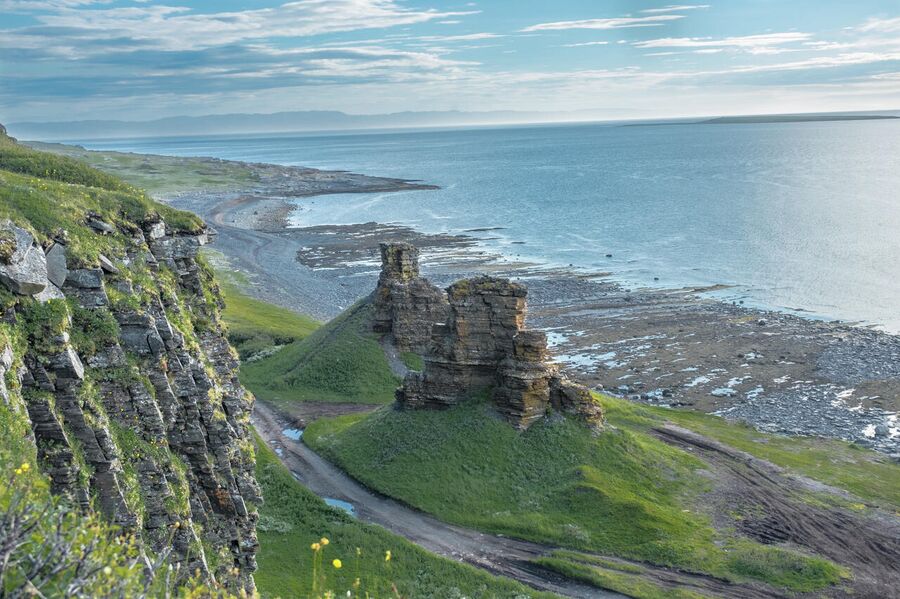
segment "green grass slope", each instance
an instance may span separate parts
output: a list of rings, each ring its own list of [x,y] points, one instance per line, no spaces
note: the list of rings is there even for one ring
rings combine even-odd
[[[361,301],[330,322],[324,325],[304,339],[291,344],[269,357],[242,365],[241,380],[261,399],[273,401],[314,401],[381,404],[393,401],[394,391],[399,384],[398,378],[392,373],[384,352],[371,329],[372,307],[367,301]]]
[[[225,278],[220,286],[225,300],[225,309],[222,316],[228,328],[228,338],[243,360],[281,345],[287,345],[306,338],[320,326],[315,320],[292,311],[254,298],[246,294],[238,284]]]
[[[202,221],[191,213],[180,211],[154,201],[143,192],[117,179],[71,159],[36,151],[16,144],[6,137],[0,136],[0,217],[28,225],[42,243],[61,230],[65,230],[69,237],[67,248],[71,266],[96,266],[99,253],[120,254],[128,240],[124,235],[99,236],[86,225],[86,218],[89,212],[97,214],[108,223],[127,226],[159,214],[169,226],[187,231],[198,231],[202,226]]]
[[[254,576],[262,597],[312,597],[313,555],[311,544],[326,536],[329,540],[318,568],[318,592],[333,591],[338,598],[350,591],[354,597],[394,597],[393,584],[402,597],[445,599],[468,597],[489,598],[551,598],[549,594],[539,593],[510,580],[492,576],[478,569],[435,556],[379,527],[363,524],[341,511],[330,507],[296,481],[269,448],[257,438],[257,477],[264,492],[265,504],[260,508],[258,570]],[[335,569],[333,559],[341,559],[341,569]],[[391,551],[391,561],[385,561],[386,551]],[[353,587],[358,577],[360,586]]]
[[[28,142],[32,148],[57,155],[62,158],[80,161],[140,188],[156,194],[165,194],[201,190],[245,188],[259,182],[259,177],[250,166],[237,162],[200,157],[179,157],[108,151],[91,151],[78,146],[50,143]]]
[[[730,423],[721,418],[691,411],[656,408],[647,410],[657,418],[670,421],[804,476],[850,492],[858,497],[888,510],[900,513],[900,467],[886,456],[850,443],[828,439],[771,435],[760,433],[748,425]]]
[[[711,483],[702,471],[706,465],[689,453],[666,444],[646,432],[656,415],[626,401],[602,398],[611,425],[599,436],[565,418],[543,420],[521,434],[493,416],[488,402],[475,402],[442,412],[381,410],[369,416],[355,415],[313,422],[304,433],[304,441],[370,487],[450,522],[563,547],[645,561],[738,581],[753,579],[803,592],[839,582],[846,573],[831,562],[777,547],[763,545],[715,528],[696,503]]]

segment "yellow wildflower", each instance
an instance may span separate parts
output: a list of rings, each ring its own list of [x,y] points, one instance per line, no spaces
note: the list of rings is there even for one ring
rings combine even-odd
[[[389,550],[388,549],[385,553],[385,561],[387,562],[391,561],[392,555],[391,551]]]
[[[108,576],[112,574],[112,568],[109,566],[107,566],[103,568],[103,573]]]
[[[354,589],[358,589],[361,585],[361,581],[360,578],[357,577],[354,581],[352,586],[353,586]]]
[[[334,559],[332,563],[334,567],[334,568],[339,569],[342,567],[342,563],[340,559]]]
[[[30,464],[26,462],[22,464],[20,468],[23,472],[28,472],[30,468]]]
[[[310,546],[313,551],[319,551],[321,547],[320,543],[316,542],[317,543],[312,543],[311,546]]]
[[[329,543],[329,539],[325,537],[322,537],[320,540],[321,545],[323,546],[327,546]]]

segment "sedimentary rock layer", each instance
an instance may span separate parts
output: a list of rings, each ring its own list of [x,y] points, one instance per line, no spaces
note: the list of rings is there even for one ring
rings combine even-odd
[[[101,255],[95,269],[69,263],[64,236],[45,251],[25,228],[1,222],[0,284],[17,298],[2,308],[2,318],[24,337],[18,356],[11,345],[0,348],[0,398],[9,405],[19,400],[27,412],[42,471],[49,477],[53,492],[70,498],[82,510],[96,510],[138,537],[147,551],[172,550],[171,559],[186,576],[200,571],[233,589],[252,592],[257,548],[255,507],[262,500],[255,478],[248,420],[253,398],[237,380],[238,363],[219,322],[219,295],[212,277],[199,260],[198,249],[208,241],[210,231],[192,234],[171,229],[161,220],[136,224],[125,230],[90,215],[88,224],[97,236],[124,236],[127,250],[111,258]],[[5,384],[7,372],[16,372],[15,394]]]
[[[424,372],[408,374],[397,394],[398,404],[405,408],[442,409],[471,399],[487,388],[493,389],[492,397],[498,411],[514,426],[525,429],[551,409],[575,415],[591,425],[599,425],[603,414],[587,389],[566,380],[548,360],[546,336],[542,332],[525,330],[524,326],[527,290],[524,286],[505,279],[480,277],[458,281],[447,289],[449,311],[445,323],[433,326],[431,341],[424,356]]]
[[[381,243],[382,269],[373,300],[375,310],[374,330],[379,333],[391,335],[396,346],[402,351],[426,352],[431,339],[431,328],[436,323],[442,322],[447,318],[448,304],[444,292],[419,275],[418,249],[409,243]]]

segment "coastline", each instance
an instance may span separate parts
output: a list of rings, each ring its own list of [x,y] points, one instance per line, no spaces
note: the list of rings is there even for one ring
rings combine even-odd
[[[250,193],[199,192],[164,198],[175,206],[196,211],[220,232],[213,249],[222,253],[226,266],[249,275],[251,295],[326,320],[373,290],[378,271],[377,245],[381,239],[405,240],[420,246],[424,274],[441,286],[463,277],[487,272],[523,281],[529,286],[529,322],[547,331],[556,359],[573,375],[598,390],[655,405],[689,408],[747,422],[766,432],[831,437],[859,443],[900,459],[900,434],[897,413],[900,409],[900,337],[843,323],[809,319],[797,315],[742,306],[707,296],[718,288],[626,289],[606,273],[590,274],[506,260],[483,249],[475,237],[448,234],[428,235],[403,226],[376,223],[291,228],[288,220],[296,206],[285,198],[349,193],[339,177],[310,169],[298,169],[296,176],[304,185],[296,190],[256,188]],[[404,190],[411,183],[354,175],[353,194]]]

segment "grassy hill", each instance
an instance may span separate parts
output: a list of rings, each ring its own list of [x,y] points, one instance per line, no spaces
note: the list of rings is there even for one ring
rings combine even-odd
[[[71,158],[44,153],[18,145],[5,136],[0,136],[0,184],[2,191],[0,198],[0,218],[11,218],[14,222],[27,223],[34,231],[39,241],[44,242],[59,230],[65,230],[69,237],[67,248],[71,266],[96,266],[99,254],[103,251],[110,253],[121,253],[127,240],[123,235],[100,237],[84,223],[83,216],[91,211],[110,224],[127,226],[155,214],[161,216],[169,226],[186,231],[199,231],[203,223],[197,216],[156,202],[140,190]]]
[[[382,404],[394,401],[394,392],[400,380],[392,374],[386,357],[371,328],[372,308],[370,302],[362,301],[302,340],[290,344],[273,355],[257,361],[245,363],[241,370],[241,379],[259,398],[276,402],[311,401]]]
[[[258,558],[259,569],[255,576],[262,597],[306,597],[312,594],[313,552],[310,547],[323,536],[329,539],[319,571],[326,580],[318,585],[319,591],[331,590],[341,597],[349,589],[357,597],[380,597],[395,596],[391,586],[395,584],[400,596],[419,599],[463,597],[549,599],[552,595],[535,591],[508,579],[496,577],[476,568],[438,557],[379,527],[364,524],[337,509],[330,507],[296,481],[273,453],[261,440],[257,439],[257,477],[263,489],[266,502],[260,509],[259,537],[261,548]],[[341,569],[333,568],[332,559],[341,559]],[[385,561],[386,551],[392,552],[390,562]],[[354,588],[357,577],[361,584]]]
[[[803,475],[858,492],[856,500],[793,490],[798,508],[826,504],[863,512],[869,504],[897,511],[900,468],[883,457],[836,441],[787,439],[768,435],[706,415],[641,407],[627,401],[601,397],[610,425],[599,436],[564,418],[540,422],[520,434],[494,416],[487,400],[441,412],[380,410],[370,415],[354,415],[317,421],[307,428],[303,440],[368,486],[450,522],[575,550],[545,559],[542,564],[593,583],[643,597],[663,596],[657,586],[648,586],[634,574],[597,564],[595,553],[676,568],[739,583],[757,581],[794,592],[813,592],[846,579],[848,570],[797,546],[760,543],[737,531],[742,519],[752,517],[736,508],[732,514],[712,510],[710,498],[720,492],[716,468],[695,453],[665,442],[654,433],[655,428],[671,421],[761,456]]]

